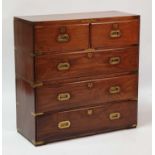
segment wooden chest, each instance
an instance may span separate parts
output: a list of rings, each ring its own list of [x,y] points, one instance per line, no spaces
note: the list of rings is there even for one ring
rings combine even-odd
[[[40,145],[51,142],[110,131],[121,129],[137,127],[137,109],[138,87],[138,68],[139,46],[139,38],[140,16],[114,11],[108,12],[84,13],[75,14],[19,17],[14,17],[15,47],[16,79],[17,122],[17,130],[30,141],[35,145]]]

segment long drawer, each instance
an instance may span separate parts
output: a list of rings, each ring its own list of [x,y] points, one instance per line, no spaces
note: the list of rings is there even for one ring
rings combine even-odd
[[[110,50],[101,50],[86,52],[83,51],[79,53],[66,54],[52,55],[48,55],[40,56],[36,57],[35,62],[35,77],[37,81],[42,81],[59,80],[64,79],[81,77],[97,75],[107,75],[115,73],[126,72],[134,71],[138,69],[138,47],[129,47],[131,48],[126,48]]]
[[[100,132],[110,131],[113,130],[126,128],[135,127],[137,123],[137,101],[122,101],[124,102],[119,102],[103,104],[104,105],[99,106],[84,108],[80,108],[78,109],[49,114],[38,117],[37,118],[36,122],[37,128],[37,141],[41,141],[50,142],[52,141],[65,139],[69,138],[82,136],[86,135],[93,134]]]
[[[94,105],[98,103],[104,103],[108,102],[125,100],[132,99],[132,100],[137,99],[137,92],[138,78],[137,74],[132,74],[128,75],[109,78],[98,79],[68,83],[52,85],[46,85],[42,87],[38,87],[36,90],[36,111],[39,112],[46,112],[55,110],[59,110],[80,107],[78,106]]]

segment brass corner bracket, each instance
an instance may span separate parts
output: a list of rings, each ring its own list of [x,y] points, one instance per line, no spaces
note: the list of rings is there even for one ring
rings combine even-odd
[[[43,82],[38,82],[36,83],[31,83],[31,87],[34,88],[38,87],[43,86]]]
[[[42,113],[37,113],[31,112],[31,115],[35,117],[40,116],[45,114],[41,112]]]
[[[43,141],[36,141],[32,140],[32,142],[31,140],[32,144],[36,146],[45,144],[45,142]]]
[[[137,124],[134,124],[130,127],[134,128],[137,127]]]

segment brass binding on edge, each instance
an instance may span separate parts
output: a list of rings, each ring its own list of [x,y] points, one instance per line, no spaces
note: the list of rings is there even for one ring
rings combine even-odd
[[[89,53],[90,52],[95,52],[95,49],[93,48],[89,48],[84,51]]]
[[[32,144],[37,145],[35,146],[40,145],[41,145],[45,143],[44,141],[36,141],[32,140]]]
[[[89,22],[87,23],[95,22],[97,20],[93,18],[91,19],[82,19],[81,22]]]
[[[39,83],[31,83],[31,87],[34,88],[38,87],[43,86],[43,83],[41,82],[37,82]]]
[[[31,112],[31,115],[35,117],[45,114],[43,113],[37,113]]]

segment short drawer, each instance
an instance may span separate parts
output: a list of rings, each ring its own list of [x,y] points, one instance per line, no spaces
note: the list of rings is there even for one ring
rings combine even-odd
[[[101,50],[93,51],[91,50],[87,52],[74,53],[57,55],[48,55],[40,56],[36,57],[35,62],[35,71],[36,75],[35,76],[37,81],[41,81],[58,80],[71,78],[84,77],[92,76],[97,75],[105,75],[117,73],[121,72],[125,72],[136,71],[138,68],[138,48],[136,47],[130,47],[132,48],[127,48],[111,50]]]
[[[139,20],[137,19],[138,20],[122,21],[114,21],[103,23],[93,23],[91,27],[91,35],[92,47],[95,48],[99,48],[116,47],[121,47],[139,43]]]
[[[75,108],[80,106],[93,105],[100,103],[104,103],[108,102],[125,100],[130,99],[132,100],[137,99],[138,78],[137,74],[132,74],[130,75],[120,76],[116,77],[100,79],[98,79],[68,83],[52,85],[47,85],[40,87],[39,86],[36,90],[36,111],[39,112],[46,112],[56,110],[60,110],[64,109]]]
[[[58,52],[60,53],[66,51],[80,50],[88,48],[89,40],[89,28],[88,24],[71,24],[69,25],[54,25],[50,26],[46,25],[42,26],[36,26],[35,29],[35,51],[38,52],[46,53],[47,52]]]
[[[36,122],[37,128],[37,141],[49,142],[59,140],[76,137],[93,134],[101,132],[111,131],[119,129],[136,127],[137,121],[137,101],[125,101],[121,102],[109,103],[99,106],[89,107],[72,110],[49,114],[38,117]]]

